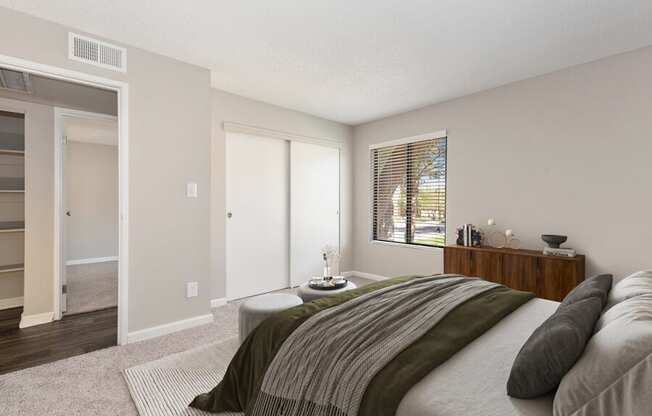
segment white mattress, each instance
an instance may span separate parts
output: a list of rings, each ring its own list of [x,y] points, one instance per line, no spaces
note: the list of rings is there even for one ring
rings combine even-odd
[[[552,396],[531,400],[522,400],[510,398],[506,393],[506,384],[512,364],[520,348],[535,329],[556,310],[559,303],[540,299],[533,299],[522,306],[437,368],[409,391],[399,405],[397,416],[552,416]]]

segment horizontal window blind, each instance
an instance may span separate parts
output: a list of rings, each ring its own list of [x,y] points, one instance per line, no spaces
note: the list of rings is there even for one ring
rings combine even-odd
[[[419,141],[381,147],[376,147],[371,150],[372,166],[372,181],[373,199],[372,203],[373,239],[379,241],[385,241],[409,244],[441,247],[445,245],[446,221],[446,165],[447,137],[419,140]]]

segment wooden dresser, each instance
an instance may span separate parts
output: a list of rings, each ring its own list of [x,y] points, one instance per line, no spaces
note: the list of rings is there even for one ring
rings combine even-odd
[[[568,258],[543,255],[541,251],[527,250],[501,249],[490,247],[445,246],[444,251],[444,273],[454,273],[481,278],[508,286],[514,289],[533,292],[537,297],[551,300],[560,301],[576,286],[585,279],[585,258],[582,254],[572,258]]]

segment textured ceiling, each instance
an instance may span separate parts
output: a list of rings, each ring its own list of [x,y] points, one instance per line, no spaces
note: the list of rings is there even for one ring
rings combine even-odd
[[[489,1],[467,0],[296,0],[252,1],[197,0],[190,2],[163,0],[69,0],[65,2],[46,0],[0,0],[0,4],[92,33],[211,69],[214,87],[245,96],[349,124],[356,124],[453,98],[652,44],[652,0],[501,0]]]

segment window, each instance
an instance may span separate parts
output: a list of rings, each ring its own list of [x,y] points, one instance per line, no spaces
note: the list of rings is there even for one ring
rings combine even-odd
[[[441,247],[445,246],[446,222],[446,187],[447,139],[445,131],[426,136],[377,145],[371,147],[372,180],[372,236],[373,240],[417,245]]]

